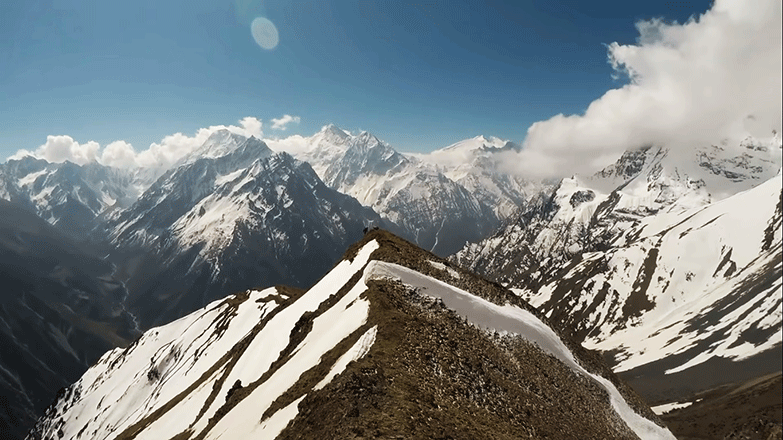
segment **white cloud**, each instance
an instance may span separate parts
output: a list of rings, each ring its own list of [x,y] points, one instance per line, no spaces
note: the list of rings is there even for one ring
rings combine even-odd
[[[260,139],[263,135],[262,126],[262,121],[254,117],[245,117],[239,121],[239,125],[218,125],[199,129],[193,136],[177,133],[166,136],[158,143],[152,143],[149,148],[137,153],[133,146],[125,141],[119,140],[106,145],[102,150],[97,142],[91,141],[81,144],[68,135],[47,136],[47,141],[32,153],[25,150],[20,150],[10,158],[20,158],[26,155],[32,155],[56,163],[63,162],[67,160],[81,165],[95,161],[106,165],[123,168],[142,167],[151,168],[161,171],[167,169],[183,157],[201,146],[211,134],[222,129],[226,129],[234,133],[248,137],[253,136]]]
[[[35,155],[45,159],[50,162],[54,162],[58,163],[66,161],[70,161],[82,165],[96,160],[100,147],[98,143],[93,141],[89,141],[83,144],[76,142],[72,137],[65,135],[56,136],[48,135],[46,143],[35,149]]]
[[[272,121],[272,130],[279,130],[284,131],[287,129],[287,125],[291,123],[299,124],[301,119],[299,116],[292,116],[288,114],[284,114],[281,118],[274,118],[270,121]]]
[[[253,136],[259,139],[263,136],[262,126],[263,127],[262,121],[254,117],[246,117],[239,121],[241,128],[233,127],[230,126],[230,130],[234,129],[238,129],[238,133],[248,137]]]
[[[270,149],[276,152],[286,152],[294,156],[296,156],[309,150],[311,146],[310,143],[310,138],[307,138],[300,135],[294,135],[280,139],[264,139]]]
[[[528,130],[522,152],[515,158],[514,168],[527,175],[551,176],[594,172],[616,159],[624,150],[647,145],[661,145],[677,150],[727,141],[735,145],[746,136],[769,137],[773,129],[781,131],[782,83],[781,0],[762,0],[751,2],[740,0],[716,0],[710,10],[684,24],[668,24],[660,20],[637,22],[639,37],[636,44],[624,45],[613,43],[608,46],[609,61],[617,73],[631,78],[629,85],[609,91],[591,104],[583,115],[557,115],[548,120],[535,123]]]
[[[120,140],[108,144],[103,150],[99,162],[106,165],[118,168],[133,168],[138,166],[136,159],[136,153],[131,144]]]

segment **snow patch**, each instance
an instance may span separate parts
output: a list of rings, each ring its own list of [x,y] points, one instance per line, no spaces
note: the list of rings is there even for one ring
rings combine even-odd
[[[313,389],[320,390],[330,382],[333,378],[342,373],[350,362],[363,358],[369,351],[375,341],[377,330],[377,326],[373,326],[371,329],[367,330],[353,346],[337,360],[329,372]]]
[[[695,402],[684,402],[682,403],[674,402],[672,403],[664,404],[651,407],[652,410],[655,414],[660,415],[667,413],[673,410],[684,408],[691,406]]]

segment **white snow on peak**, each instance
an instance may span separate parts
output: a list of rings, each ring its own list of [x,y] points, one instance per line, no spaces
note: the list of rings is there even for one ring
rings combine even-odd
[[[480,135],[475,137],[463,140],[457,142],[434,152],[443,151],[470,150],[468,151],[476,150],[488,147],[493,148],[503,148],[509,141],[492,136],[488,137],[483,135]]]
[[[185,164],[189,164],[195,162],[200,159],[215,159],[227,156],[242,147],[253,147],[259,150],[258,156],[265,155],[269,152],[268,147],[263,141],[252,136],[248,138],[242,135],[234,133],[226,129],[221,129],[211,134],[201,146],[178,161],[172,168],[176,168]]]
[[[475,166],[476,159],[488,157],[495,150],[500,149],[507,145],[509,141],[500,139],[496,137],[487,137],[482,135],[471,138],[462,140],[443,148],[435,150],[429,153],[411,155],[422,161],[431,164],[448,171],[454,172],[455,168],[464,169],[469,166]]]
[[[619,350],[615,372],[625,371],[675,355],[697,351],[670,368],[667,373],[679,372],[717,356],[734,360],[741,360],[780,344],[782,319],[779,305],[782,280],[778,278],[761,288],[757,278],[770,271],[780,271],[780,241],[782,232],[777,228],[768,239],[767,232],[781,196],[781,180],[775,176],[761,185],[709,205],[681,211],[666,211],[643,218],[637,225],[623,232],[606,253],[596,252],[583,255],[582,260],[559,278],[533,292],[521,291],[522,296],[536,307],[542,307],[550,301],[561,280],[580,279],[597,261],[606,261],[608,270],[592,275],[570,307],[572,311],[586,310],[592,303],[596,306],[587,319],[588,328],[596,328],[583,342],[587,348],[606,351]],[[624,306],[645,270],[649,281],[643,294],[653,305],[632,318],[623,316]],[[765,339],[753,344],[743,341],[743,333],[750,330],[765,331]],[[724,335],[701,349],[695,349],[715,334]],[[612,288],[611,301],[601,300],[607,287]],[[627,318],[627,325],[617,327],[616,321]],[[765,251],[761,245],[770,239],[771,248]],[[695,326],[700,320],[713,323]],[[721,312],[720,318],[706,318]]]
[[[224,156],[234,150],[240,145],[248,139],[246,137],[232,133],[228,129],[223,129],[215,132],[196,150],[186,156],[180,163],[188,163],[201,158],[215,158]]]

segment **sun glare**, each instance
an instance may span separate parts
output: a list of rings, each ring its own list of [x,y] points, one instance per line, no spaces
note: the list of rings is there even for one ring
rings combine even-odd
[[[264,49],[270,50],[275,48],[279,42],[279,35],[276,27],[269,19],[262,17],[256,17],[251,24],[251,32],[254,39],[258,45]]]

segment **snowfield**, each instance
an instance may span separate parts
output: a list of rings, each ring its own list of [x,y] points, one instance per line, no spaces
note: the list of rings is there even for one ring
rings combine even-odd
[[[582,279],[590,266],[605,261],[609,270],[592,275],[579,296],[570,298],[569,309],[573,311],[592,310],[586,318],[589,327],[595,328],[583,342],[587,348],[607,351],[619,350],[615,372],[625,371],[674,355],[687,354],[678,365],[667,370],[667,374],[685,370],[717,356],[735,360],[741,360],[773,347],[781,341],[781,251],[781,228],[773,223],[781,194],[780,178],[773,178],[757,187],[703,207],[648,217],[618,238],[616,248],[604,253],[591,253],[556,281],[534,292],[519,290],[515,291],[533,305],[551,313],[555,307],[566,307],[565,303],[555,306],[559,284],[571,279]],[[643,293],[650,305],[632,317],[624,316],[625,304],[629,304],[644,271],[649,284]],[[764,331],[762,340],[752,343],[745,341],[745,332]],[[614,292],[614,301],[600,301],[600,294],[607,284]],[[616,324],[628,320],[627,327]]]

